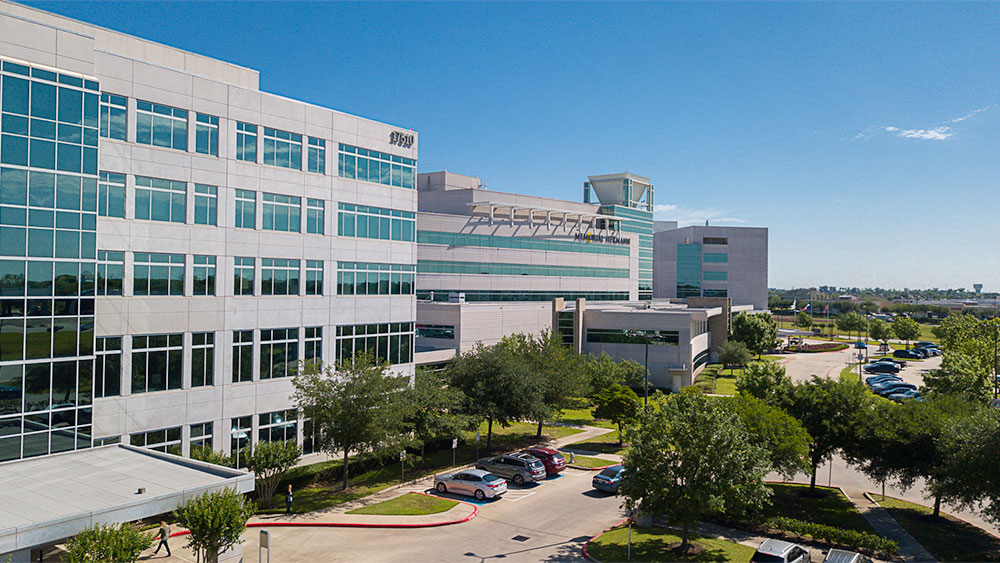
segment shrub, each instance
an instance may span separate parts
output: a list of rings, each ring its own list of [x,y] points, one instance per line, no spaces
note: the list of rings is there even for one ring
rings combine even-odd
[[[831,526],[784,517],[775,517],[766,522],[767,526],[789,533],[811,537],[817,540],[849,548],[864,548],[874,551],[878,551],[891,556],[896,554],[898,547],[896,542],[874,534],[852,530],[841,529]]]
[[[75,562],[97,562],[110,561],[135,562],[144,550],[149,548],[153,543],[153,536],[143,532],[137,527],[128,523],[117,525],[98,525],[84,530],[66,542],[67,560]]]
[[[790,346],[786,349],[792,352],[801,352],[808,353],[821,352],[840,351],[848,348],[848,344],[831,342],[830,343],[810,344],[806,344],[795,346]]]

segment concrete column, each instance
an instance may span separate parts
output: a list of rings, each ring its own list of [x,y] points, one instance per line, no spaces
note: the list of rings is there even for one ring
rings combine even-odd
[[[585,336],[584,327],[584,320],[586,305],[586,299],[582,298],[578,298],[576,301],[576,309],[574,317],[573,331],[574,337],[574,349],[577,354],[582,354],[582,347]]]

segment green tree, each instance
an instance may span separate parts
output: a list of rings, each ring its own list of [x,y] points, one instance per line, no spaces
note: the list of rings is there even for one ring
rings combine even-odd
[[[255,491],[263,507],[269,507],[273,496],[283,473],[295,465],[301,456],[301,451],[294,441],[282,442],[259,442],[256,447],[244,454],[247,469],[255,473]]]
[[[448,386],[443,374],[418,368],[414,380],[414,386],[406,393],[410,404],[406,416],[406,424],[412,431],[421,448],[421,465],[425,465],[425,446],[427,442],[435,439],[458,436],[460,431],[470,425],[470,419],[460,412],[465,396],[459,389]]]
[[[868,329],[870,337],[874,340],[887,344],[889,339],[892,337],[892,330],[890,324],[885,321],[878,319],[872,319],[869,323]]]
[[[849,333],[849,338],[852,337],[854,332],[860,333],[864,329],[866,321],[864,317],[860,314],[855,312],[849,312],[841,315],[836,319],[836,326],[841,331],[845,331]]]
[[[778,331],[777,326],[773,318],[769,313],[751,314],[741,312],[733,318],[732,329],[730,339],[742,342],[750,351],[759,356],[776,345]]]
[[[630,388],[616,384],[601,391],[595,398],[596,404],[593,413],[594,417],[609,420],[618,426],[618,444],[621,445],[623,440],[623,425],[632,423],[636,421],[639,413],[642,409],[642,404],[636,393]]]
[[[663,515],[670,524],[682,528],[682,541],[678,551],[685,552],[689,543],[689,533],[696,525],[702,514],[713,512],[723,513],[762,507],[771,493],[762,480],[769,467],[766,453],[747,432],[735,414],[716,399],[695,393],[678,393],[667,396],[657,396],[655,408],[643,410],[640,424],[630,428],[628,435],[632,446],[624,456],[626,475],[620,490],[628,510],[637,508],[650,515]]]
[[[536,437],[541,437],[544,420],[561,417],[562,410],[571,406],[573,398],[577,397],[584,391],[584,380],[580,365],[580,357],[564,344],[560,333],[550,330],[544,330],[540,335],[534,336],[516,334],[505,338],[502,347],[509,338],[513,348],[523,354],[531,376],[537,379],[541,395],[535,403],[536,410],[530,418],[537,421]]]
[[[756,398],[746,395],[739,394],[735,396],[723,398],[723,403],[740,419],[747,431],[749,436],[767,452],[772,470],[779,472],[787,479],[793,478],[798,471],[807,471],[809,467],[809,448],[812,438],[798,420],[779,408],[771,406]]]
[[[863,386],[853,383],[813,376],[811,381],[794,385],[786,411],[800,421],[812,438],[809,450],[809,462],[811,469],[810,490],[815,491],[816,473],[818,466],[830,459],[835,451],[850,443],[856,437],[856,429],[863,418],[871,409],[870,397],[874,397]]]
[[[307,366],[293,381],[295,389],[293,396],[297,405],[304,410],[305,417],[311,419],[317,432],[318,447],[332,455],[343,453],[343,483],[345,490],[349,483],[349,452],[374,454],[381,457],[398,453],[410,438],[403,433],[406,407],[404,392],[409,386],[408,378],[387,374],[389,367],[385,361],[377,361],[371,354],[360,354],[337,365],[336,372],[328,364],[319,370],[314,366]]]
[[[539,410],[537,404],[542,399],[538,378],[528,376],[530,370],[522,354],[515,353],[506,345],[485,346],[478,342],[473,349],[458,356],[447,368],[446,373],[451,386],[461,390],[465,396],[463,411],[475,418],[476,422],[485,420],[488,425],[486,449],[490,451],[493,426],[495,422],[506,428],[514,421],[526,419]]]
[[[966,354],[959,350],[951,350],[944,355],[939,369],[928,371],[924,376],[924,392],[930,394],[957,395],[978,403],[987,403],[992,396],[993,392],[992,374],[973,356]]]
[[[736,366],[745,366],[749,364],[752,359],[752,355],[743,343],[733,340],[729,340],[719,349],[719,361],[723,364],[723,368],[730,368],[730,374],[732,374],[732,369]],[[718,372],[715,372],[713,379],[713,392],[716,392],[716,387]]]
[[[939,491],[961,509],[974,510],[993,523],[1000,523],[1000,456],[997,456],[996,445],[1000,443],[1000,409],[990,408],[980,408],[950,427],[944,436],[946,456],[945,478],[938,483]]]
[[[793,387],[792,381],[787,375],[784,367],[774,360],[768,359],[763,361],[753,362],[736,379],[736,392],[759,399],[772,406],[782,408],[786,406]]]
[[[583,362],[582,369],[587,389],[587,397],[593,400],[598,393],[611,386],[617,384],[633,388],[640,388],[644,382],[644,366],[632,360],[617,361],[606,353],[601,351],[600,355],[588,355]]]
[[[916,321],[910,318],[899,318],[893,324],[893,332],[898,339],[906,341],[907,348],[909,348],[909,341],[919,338],[920,332],[920,326]]]
[[[174,512],[176,522],[190,531],[187,546],[194,550],[199,561],[203,558],[208,563],[217,563],[219,554],[244,541],[242,537],[248,520],[254,513],[253,503],[233,489],[226,488],[219,491],[205,493],[188,501]]]
[[[193,459],[226,467],[236,467],[234,456],[228,455],[220,451],[216,451],[209,447],[198,445],[192,445],[190,451],[190,457]]]
[[[801,312],[796,313],[794,321],[795,326],[804,330],[810,330],[814,323],[814,320],[812,315],[803,311],[799,311]]]
[[[140,530],[135,526],[129,523],[107,525],[99,524],[92,527],[88,527],[68,540],[65,545],[67,560],[76,563],[103,563],[108,561],[133,563],[137,560],[143,551],[150,548],[154,541],[153,536]]]

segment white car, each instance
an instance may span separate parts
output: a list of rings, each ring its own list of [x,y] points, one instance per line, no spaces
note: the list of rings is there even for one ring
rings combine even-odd
[[[484,470],[470,469],[452,474],[435,476],[434,487],[440,493],[452,493],[473,496],[478,500],[492,499],[498,497],[507,491],[507,485],[505,480]]]
[[[810,563],[810,553],[808,549],[800,545],[780,540],[772,539],[768,539],[759,546],[750,561],[753,563]]]

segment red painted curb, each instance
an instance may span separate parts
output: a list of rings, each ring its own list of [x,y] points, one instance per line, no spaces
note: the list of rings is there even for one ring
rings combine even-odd
[[[616,528],[622,524],[628,521],[628,518],[624,518],[624,519],[591,538],[585,542],[581,549],[583,557],[589,561],[597,563],[601,563],[600,561],[592,557],[588,552],[587,547],[589,543],[595,540],[611,530]]]
[[[467,522],[477,516],[479,510],[476,505],[455,499],[455,502],[472,506],[473,510],[470,514],[460,519],[435,522],[406,524],[400,523],[390,524],[351,522],[258,522],[245,524],[247,528],[276,527],[332,527],[355,528],[425,528],[452,525]],[[186,530],[172,533],[169,537],[188,535],[191,531]],[[419,494],[423,494],[427,496],[436,496],[420,492],[413,491]]]

